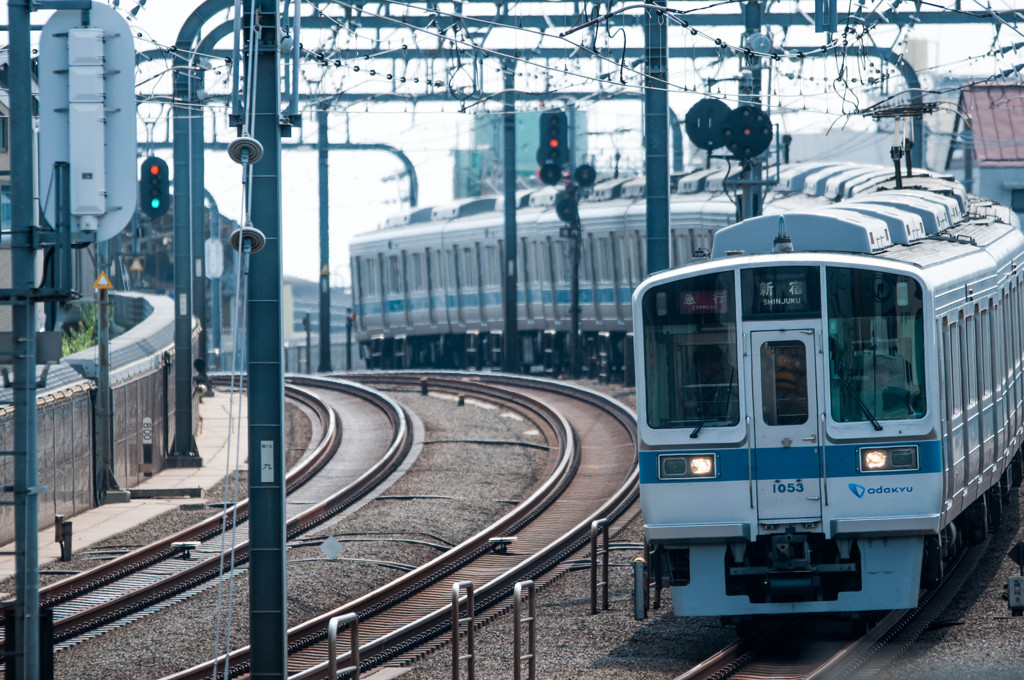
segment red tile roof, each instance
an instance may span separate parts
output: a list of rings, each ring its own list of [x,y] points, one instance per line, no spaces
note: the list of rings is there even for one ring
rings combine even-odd
[[[1024,86],[971,86],[962,91],[960,103],[961,109],[969,118],[973,132],[973,139],[976,165],[980,167],[1008,167],[1024,165]]]

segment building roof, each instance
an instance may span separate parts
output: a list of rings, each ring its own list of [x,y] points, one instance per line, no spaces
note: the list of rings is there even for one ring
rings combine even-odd
[[[1007,85],[993,86],[970,86],[961,91],[960,109],[967,115],[971,125],[976,166],[982,167],[1012,167],[1024,165],[1024,87]]]

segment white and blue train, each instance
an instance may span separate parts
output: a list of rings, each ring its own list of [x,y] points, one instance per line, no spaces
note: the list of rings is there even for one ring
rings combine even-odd
[[[896,189],[891,173],[866,179],[832,197],[856,194],[827,207],[787,208],[717,230],[709,259],[651,276],[633,294],[641,498],[645,534],[658,574],[668,577],[676,615],[741,617],[765,614],[872,611],[916,606],[921,587],[937,583],[950,556],[964,543],[978,543],[998,517],[1008,490],[1021,484],[1024,434],[1024,236],[1010,209],[968,195],[956,181],[931,177],[904,178],[904,188]],[[821,175],[801,179],[829,183]]]
[[[417,209],[390,220],[378,230],[356,236],[350,244],[353,291],[354,336],[371,368],[438,367],[476,367],[500,364],[500,336],[504,328],[501,267],[505,252],[503,198],[483,197],[448,206]],[[588,361],[592,361],[600,344],[616,372],[633,359],[624,342],[632,330],[631,293],[647,274],[645,181],[644,177],[600,181],[581,203],[580,328]],[[555,214],[555,189],[523,190],[518,196],[518,330],[523,371],[543,366],[556,374],[567,358],[567,339],[570,328],[570,277],[568,241],[559,234],[564,225]],[[670,264],[677,267],[692,261],[694,252],[709,251],[715,231],[735,221],[735,206],[723,190],[724,169],[711,169],[673,177],[670,217]],[[805,164],[790,166],[784,173],[777,197],[800,196],[802,200],[825,201],[880,173],[878,168],[847,164]]]

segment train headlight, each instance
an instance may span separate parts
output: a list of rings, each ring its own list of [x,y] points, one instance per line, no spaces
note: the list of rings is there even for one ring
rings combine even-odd
[[[708,476],[713,473],[714,467],[713,458],[705,456],[698,457],[694,457],[690,459],[690,472],[695,476]]]
[[[659,456],[659,479],[681,479],[714,478],[717,472],[716,455],[712,453],[703,453],[699,454],[675,454]]]
[[[864,447],[859,450],[860,472],[871,472],[917,470],[919,466],[918,448],[914,446],[904,446],[900,447]]]

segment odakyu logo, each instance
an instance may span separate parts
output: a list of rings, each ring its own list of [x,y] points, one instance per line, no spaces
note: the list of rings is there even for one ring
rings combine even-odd
[[[890,486],[865,487],[855,483],[851,483],[847,486],[856,497],[862,498],[866,495],[885,495],[911,493],[913,490],[913,486],[888,487]]]

